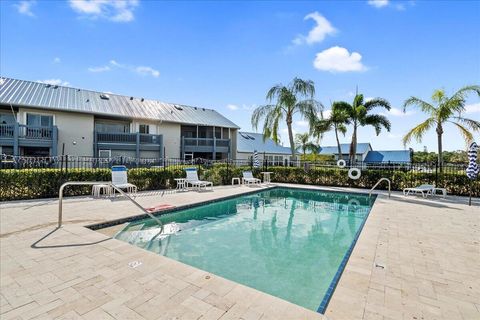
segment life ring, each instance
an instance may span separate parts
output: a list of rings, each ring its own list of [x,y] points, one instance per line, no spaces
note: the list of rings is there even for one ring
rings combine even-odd
[[[358,199],[351,199],[348,201],[348,205],[351,206],[360,206],[360,203]]]
[[[361,177],[361,173],[360,169],[356,168],[350,168],[348,172],[348,177],[353,180],[356,180],[360,178]]]
[[[343,168],[347,165],[346,164],[345,160],[341,159],[337,161],[337,165],[339,168]]]

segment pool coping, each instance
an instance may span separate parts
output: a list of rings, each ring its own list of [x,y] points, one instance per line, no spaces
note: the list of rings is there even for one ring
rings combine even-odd
[[[330,301],[344,271],[365,224],[369,216],[377,198],[377,194],[370,194],[363,192],[359,192],[340,190],[329,190],[303,187],[295,187],[283,185],[272,185],[262,189],[258,189],[239,194],[231,195],[223,197],[179,206],[150,213],[155,216],[160,216],[205,205],[219,202],[257,193],[277,189],[293,189],[307,191],[318,191],[330,193],[334,193],[353,194],[365,196],[371,198],[371,205],[366,216],[358,229],[350,246],[344,256],[334,276],[331,281],[329,286],[316,312],[324,315]],[[150,218],[146,213],[122,218],[84,226],[84,227],[94,231],[123,224],[128,222],[132,222]],[[121,233],[120,229],[116,234]],[[284,299],[277,297],[278,298],[284,300]],[[308,309],[314,311],[316,310]],[[172,260],[179,261],[174,259]],[[254,288],[252,289],[259,290]]]

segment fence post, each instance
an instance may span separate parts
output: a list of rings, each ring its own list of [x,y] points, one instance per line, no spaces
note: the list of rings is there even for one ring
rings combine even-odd
[[[226,176],[225,185],[227,185],[229,180],[229,162],[230,160],[227,156],[226,171]]]
[[[65,172],[68,173],[68,155],[69,154],[65,155]]]
[[[438,184],[438,162],[435,162],[435,186],[439,185]]]

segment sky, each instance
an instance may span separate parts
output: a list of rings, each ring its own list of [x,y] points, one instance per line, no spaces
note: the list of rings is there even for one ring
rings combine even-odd
[[[402,107],[405,100],[412,95],[429,101],[434,89],[444,89],[449,95],[463,86],[480,83],[480,1],[330,1],[298,2],[253,1],[167,2],[134,0],[114,1],[8,1],[0,1],[0,76],[46,82],[215,109],[241,127],[243,131],[252,131],[250,118],[254,108],[267,103],[265,96],[269,88],[280,83],[286,85],[295,77],[315,81],[316,99],[324,105],[327,114],[332,101],[352,101],[356,88],[367,98],[376,97],[387,99],[393,107],[390,112],[378,110],[388,116],[393,128],[376,136],[371,126],[359,129],[359,142],[370,142],[375,150],[390,150],[407,148],[437,150],[435,130],[430,131],[419,144],[414,141],[405,147],[400,138],[427,116],[412,106],[404,113]],[[443,142],[445,150],[466,149],[465,143],[453,125],[446,125]],[[466,117],[480,121],[480,99],[472,95],[468,100]],[[294,123],[294,133],[308,132],[307,122],[297,116]],[[327,133],[321,142],[323,146],[335,144],[334,133]],[[284,145],[289,145],[285,123],[279,131]],[[340,142],[349,143],[352,132],[350,128]]]

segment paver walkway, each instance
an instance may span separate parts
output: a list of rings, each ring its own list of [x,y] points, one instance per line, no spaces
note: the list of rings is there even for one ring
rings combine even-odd
[[[0,203],[0,319],[249,319],[322,319],[324,316],[269,295],[114,239],[83,227],[90,224],[138,214],[138,209],[125,200],[86,199],[77,198],[64,201],[64,227],[55,231],[58,202],[50,200]],[[326,313],[328,319],[480,319],[480,207],[468,207],[458,201],[441,200],[437,202],[415,198],[404,198],[396,195],[391,199],[379,195]],[[248,187],[221,187],[212,192],[167,193],[157,192],[144,193],[136,199],[146,208],[162,203],[181,205],[251,191]],[[131,268],[132,262],[142,262],[139,266]]]

